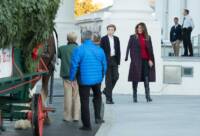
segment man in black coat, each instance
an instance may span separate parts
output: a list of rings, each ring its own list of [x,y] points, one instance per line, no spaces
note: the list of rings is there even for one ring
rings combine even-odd
[[[113,35],[116,30],[116,26],[112,24],[111,24],[107,26],[107,35],[101,38],[101,47],[104,51],[106,56],[108,65],[106,77],[106,84],[105,88],[103,92],[105,94],[106,98],[106,103],[109,104],[114,104],[112,96],[112,92],[114,87],[116,83],[119,78],[118,66],[120,65],[121,52],[120,49],[120,42],[118,37]]]
[[[183,13],[184,15],[182,27],[183,44],[184,48],[184,54],[181,56],[193,56],[193,48],[191,40],[191,34],[195,26],[194,25],[193,20],[189,14],[189,10],[188,9],[184,9],[184,13]],[[190,54],[188,54],[188,49],[189,51]]]
[[[174,18],[174,22],[175,24],[171,27],[170,34],[170,41],[172,45],[174,51],[174,55],[177,56],[179,56],[180,42],[181,44],[182,36],[182,26],[178,23],[179,19],[176,17]]]

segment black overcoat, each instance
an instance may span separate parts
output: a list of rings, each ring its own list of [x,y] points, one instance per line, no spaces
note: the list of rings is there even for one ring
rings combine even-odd
[[[111,49],[110,48],[110,44],[109,40],[108,35],[105,36],[101,38],[101,44],[100,42],[101,47],[104,51],[107,59],[108,62],[109,60],[111,51],[110,53]],[[115,56],[116,60],[118,65],[120,65],[121,54],[120,45],[120,41],[118,37],[116,36],[114,36],[114,42]]]
[[[128,56],[130,51],[130,55],[131,61],[129,70],[128,81],[143,82],[142,75],[142,61],[140,49],[140,45],[139,40],[137,35],[131,35],[129,40],[126,53],[126,58],[124,59],[128,60]],[[150,35],[149,37],[146,41],[146,44],[150,57],[154,64],[153,67],[150,68],[149,73],[149,81],[151,82],[155,82],[156,78],[155,66],[155,62],[153,50],[152,43]]]

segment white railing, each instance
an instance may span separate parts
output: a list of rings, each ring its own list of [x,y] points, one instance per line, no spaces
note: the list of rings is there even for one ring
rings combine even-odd
[[[162,51],[161,54],[162,52],[161,56],[163,57],[167,57],[174,56],[174,52],[171,44],[169,41],[164,41],[162,45],[161,46]],[[200,34],[192,37],[192,41],[194,56],[196,57],[200,57]],[[181,42],[180,47],[180,52],[179,56],[180,56],[184,53],[183,42]]]

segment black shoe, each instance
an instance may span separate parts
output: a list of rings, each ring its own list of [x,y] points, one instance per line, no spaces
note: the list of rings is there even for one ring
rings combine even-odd
[[[148,99],[147,97],[147,102],[152,102],[153,100],[149,97]]]
[[[80,121],[78,120],[73,120],[74,123],[78,123]]]
[[[114,104],[114,102],[110,100],[106,100],[106,104]]]
[[[106,101],[106,104],[114,104],[114,102],[112,101]]]
[[[183,57],[187,57],[189,55],[182,54],[184,55],[180,55]]]
[[[193,57],[193,54],[192,54],[190,55],[189,56],[189,57]]]
[[[137,94],[134,94],[133,97],[133,102],[135,103],[139,102],[137,100]]]
[[[63,122],[70,123],[72,121],[70,121],[63,119]]]
[[[90,127],[83,126],[79,128],[80,130],[87,131],[91,131],[93,129]]]
[[[95,119],[95,123],[97,124],[101,124],[106,122],[102,119]]]
[[[136,103],[138,102],[137,99],[134,99],[133,102]]]

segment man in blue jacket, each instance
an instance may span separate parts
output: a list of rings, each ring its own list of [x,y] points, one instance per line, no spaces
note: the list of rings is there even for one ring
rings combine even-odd
[[[91,130],[90,116],[89,107],[89,101],[90,89],[92,89],[94,98],[93,99],[94,108],[95,116],[95,121],[98,125],[98,123],[103,123],[104,121],[100,116],[102,100],[101,93],[101,83],[105,74],[106,74],[107,66],[106,58],[103,50],[92,42],[92,32],[90,31],[86,31],[82,33],[82,45],[74,50],[72,57],[71,63],[70,74],[70,80],[73,81],[76,79],[76,74],[77,76],[79,85],[79,89],[81,104],[81,118],[83,125],[80,129],[83,130]]]
[[[180,42],[181,44],[182,36],[182,28],[180,24],[178,22],[179,20],[176,16],[174,19],[174,24],[171,28],[170,33],[170,41],[172,45],[174,51],[174,55],[177,56],[179,56]]]

